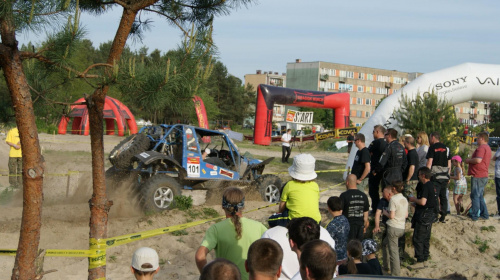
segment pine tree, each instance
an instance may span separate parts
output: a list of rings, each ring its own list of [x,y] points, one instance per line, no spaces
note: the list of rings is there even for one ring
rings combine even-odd
[[[447,100],[438,97],[438,95],[433,92],[421,94],[419,92],[413,100],[403,93],[400,100],[401,106],[394,112],[394,116],[398,123],[405,133],[416,135],[419,131],[424,131],[428,134],[436,131],[440,133],[442,142],[449,147],[452,153],[458,152],[458,140],[457,129],[459,125],[453,106]]]

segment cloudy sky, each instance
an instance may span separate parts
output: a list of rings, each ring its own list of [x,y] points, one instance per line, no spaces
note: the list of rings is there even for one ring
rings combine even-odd
[[[430,72],[467,62],[500,64],[500,0],[467,0],[429,0],[417,1],[385,0],[381,1],[363,0],[344,1],[330,0],[261,0],[234,11],[228,16],[216,18],[214,25],[214,39],[219,51],[218,57],[227,67],[230,73],[242,79],[245,74],[253,74],[257,70],[286,73],[286,64],[300,58],[303,62],[322,61],[410,72]],[[146,45],[150,51],[157,49],[165,52],[176,47],[182,41],[180,32],[160,18],[153,18],[153,29],[145,34],[143,44],[138,43],[130,45],[134,50]],[[111,40],[116,30],[121,10],[117,8],[99,17],[82,16],[82,24],[87,31],[87,36],[97,48],[99,43]],[[32,34],[25,34],[19,37],[21,42],[26,41],[41,42],[43,37]]]

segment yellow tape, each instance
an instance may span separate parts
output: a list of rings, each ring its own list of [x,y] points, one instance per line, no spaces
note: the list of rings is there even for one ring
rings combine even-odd
[[[89,241],[89,246],[90,250],[95,250],[95,254],[91,256],[88,258],[89,262],[89,269],[92,269],[105,266],[106,264],[106,250],[107,246],[106,243],[106,239],[99,239],[91,238]]]
[[[343,172],[348,170],[346,169],[335,169],[333,170],[324,170],[314,171],[317,173],[321,173],[338,172]],[[284,171],[284,172],[266,173],[267,174],[272,174],[276,175],[277,174],[288,174],[288,171]]]
[[[89,268],[94,268],[106,265],[106,249],[148,238],[180,230],[223,219],[225,217],[223,216],[177,225],[156,229],[130,234],[99,240],[93,239],[89,240],[90,250],[46,250],[46,256],[59,257],[89,257]],[[0,249],[0,255],[5,255],[16,256],[16,249]],[[246,211],[243,213],[248,213],[279,205],[279,203],[274,203]],[[319,192],[325,192],[343,184],[343,182],[334,185],[321,190]]]

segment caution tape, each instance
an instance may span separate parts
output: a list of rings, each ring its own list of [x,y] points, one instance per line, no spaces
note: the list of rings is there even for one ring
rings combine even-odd
[[[151,230],[135,233],[118,236],[106,239],[99,239],[101,240],[91,239],[89,243],[92,250],[70,250],[50,249],[46,250],[46,256],[55,257],[88,257],[92,267],[97,267],[105,265],[106,261],[106,249],[122,245],[136,241],[189,228],[203,224],[224,219],[224,215],[219,217],[211,218],[188,223]],[[17,251],[16,249],[0,249],[0,255],[15,256]],[[274,203],[246,211],[243,213],[250,213],[278,205],[280,203]],[[344,183],[339,183],[321,190],[320,193],[330,190]]]
[[[49,173],[43,175],[45,176],[68,176],[78,174],[81,172],[79,171],[69,171],[66,173]],[[0,174],[0,177],[17,177],[22,176],[22,174]],[[0,171],[4,171],[2,170],[0,170]]]
[[[314,171],[317,173],[324,173],[339,172],[343,172],[348,170],[346,169],[335,169],[333,170],[324,170]],[[288,174],[288,171],[284,171],[284,172],[266,173],[267,174],[275,174],[273,175],[282,174]]]

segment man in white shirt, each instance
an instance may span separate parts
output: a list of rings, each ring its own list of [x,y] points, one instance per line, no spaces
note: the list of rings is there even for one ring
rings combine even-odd
[[[287,163],[291,153],[291,149],[290,144],[292,139],[291,130],[292,129],[288,129],[286,133],[282,135],[281,139],[282,145],[282,163]]]
[[[281,274],[279,279],[284,280],[292,279],[296,274],[298,278],[294,279],[300,279],[298,255],[296,251],[292,250],[290,243],[287,227],[277,226],[266,231],[262,236],[262,238],[269,238],[274,240],[279,243],[283,250],[283,258]],[[302,218],[292,219],[289,225],[291,225],[292,229],[304,227],[311,225],[311,231],[313,231],[309,238],[299,238],[302,239],[317,239],[316,235],[316,231],[319,231],[319,239],[327,242],[335,250],[335,242],[325,228],[319,226],[319,224],[311,218],[307,218]],[[300,247],[303,241],[311,241],[309,240],[298,240],[294,243],[296,247]],[[290,238],[293,238],[294,234],[291,234]],[[298,219],[298,222],[291,222]]]

